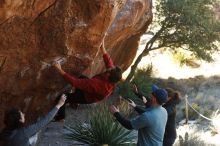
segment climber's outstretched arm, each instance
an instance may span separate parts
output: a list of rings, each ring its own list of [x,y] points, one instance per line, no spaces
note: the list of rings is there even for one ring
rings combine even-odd
[[[107,54],[107,52],[105,48],[104,39],[105,41],[105,35],[102,41],[102,43],[100,47],[100,48],[103,54]]]
[[[101,50],[103,55],[103,59],[105,63],[106,68],[109,69],[114,68],[114,65],[112,60],[110,56],[106,50],[104,42],[105,38],[105,35],[102,42],[102,43],[100,47]]]

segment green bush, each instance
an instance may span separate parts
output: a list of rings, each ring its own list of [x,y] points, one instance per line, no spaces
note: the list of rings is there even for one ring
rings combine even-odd
[[[105,104],[97,106],[94,110],[93,110],[89,112],[90,117],[88,118],[90,119],[88,123],[79,123],[77,124],[73,127],[66,127],[66,128],[69,132],[66,136],[67,139],[76,141],[93,146],[98,146],[106,144],[110,146],[117,146],[121,145],[121,146],[125,145],[127,146],[131,145],[135,143],[136,135],[130,131],[122,127],[119,123],[114,121],[114,119],[112,115],[108,110],[108,106]]]
[[[194,120],[199,118],[198,112],[197,114],[191,107],[188,107],[188,117],[190,120]],[[192,103],[192,106],[196,111],[201,112],[201,109],[199,105],[195,103]],[[186,107],[182,108],[182,112],[185,113],[185,108]]]
[[[210,118],[213,112],[213,110],[207,109],[206,108],[203,112],[203,115],[206,117]]]
[[[189,119],[193,119],[192,120],[200,118],[199,117],[199,116],[194,110],[189,107]],[[200,106],[197,104],[196,103],[192,103],[192,107],[199,112],[201,111]]]
[[[178,60],[177,61],[180,65],[181,66],[185,65],[188,66],[192,67],[193,68],[197,68],[201,66],[197,63],[196,64],[196,60],[194,56],[193,58],[192,55],[187,55],[181,52],[174,52],[173,55],[174,60]]]

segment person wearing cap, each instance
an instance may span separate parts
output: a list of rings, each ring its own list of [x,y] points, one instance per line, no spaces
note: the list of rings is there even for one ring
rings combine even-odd
[[[168,115],[168,117],[165,129],[164,137],[163,142],[163,146],[172,146],[174,143],[177,136],[176,127],[176,105],[180,103],[180,96],[179,92],[171,88],[166,88],[165,90],[167,91],[168,95],[168,99],[166,103],[162,105],[166,110]],[[147,109],[148,108],[151,106],[150,101],[152,100],[148,97],[145,97],[142,92],[138,90],[137,86],[134,83],[133,92],[141,99],[142,99]],[[140,114],[145,112],[146,110],[138,106],[132,101],[130,99],[130,103],[129,103],[133,108],[134,106],[135,111],[139,113]],[[159,88],[155,85],[152,85],[152,91],[158,90],[156,89]]]
[[[144,111],[145,112],[138,111],[139,115],[136,117],[130,120],[121,115],[119,109],[113,105],[110,106],[110,111],[116,118],[119,123],[126,128],[130,130],[134,129],[139,131],[138,132],[138,138],[137,145],[140,146],[162,146],[163,144],[163,140],[165,128],[167,120],[167,113],[166,109],[161,106],[167,101],[168,95],[166,90],[158,87],[155,85],[152,86],[151,102],[151,106]],[[131,100],[130,105],[136,107]]]

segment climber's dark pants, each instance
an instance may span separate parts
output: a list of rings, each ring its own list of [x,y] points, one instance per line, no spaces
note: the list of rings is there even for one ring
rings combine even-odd
[[[86,100],[84,96],[84,92],[81,90],[76,88],[74,92],[72,93],[62,93],[66,95],[66,99],[65,103],[59,110],[56,116],[55,115],[55,120],[58,120],[65,119],[65,107],[66,109],[65,105],[69,103],[71,105],[85,104],[89,104]],[[60,95],[56,98],[56,104],[58,103],[59,99],[60,99],[62,94]],[[89,77],[83,76],[78,77],[81,78],[87,78]]]
[[[61,107],[57,113],[56,117],[54,118],[57,120],[65,119],[65,110],[66,106],[65,105],[69,103],[71,105],[83,104],[87,104],[87,103],[84,97],[84,93],[81,90],[77,89],[76,90],[74,93],[65,93],[66,97],[66,99],[65,104]],[[61,96],[61,94],[56,100],[56,102],[58,102]]]

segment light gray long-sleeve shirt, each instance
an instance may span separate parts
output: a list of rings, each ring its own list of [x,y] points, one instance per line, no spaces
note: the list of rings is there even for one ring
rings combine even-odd
[[[54,117],[56,114],[58,110],[57,106],[56,108],[55,106],[46,116],[37,122],[33,124],[26,127],[25,127],[11,131],[6,132],[8,133],[8,136],[4,138],[7,140],[7,146],[30,146],[30,144],[29,139],[33,136],[49,123]]]

